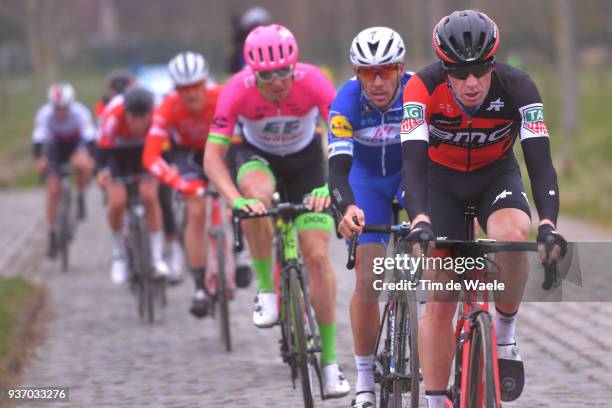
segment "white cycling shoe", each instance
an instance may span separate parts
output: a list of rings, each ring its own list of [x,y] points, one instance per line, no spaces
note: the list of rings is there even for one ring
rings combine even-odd
[[[256,294],[253,315],[253,322],[256,327],[261,328],[268,328],[274,326],[278,320],[278,312],[277,297],[275,292],[260,292]]]
[[[350,391],[350,385],[346,379],[342,371],[336,363],[326,365],[322,369],[322,377],[324,393],[327,398],[339,398],[347,395]]]
[[[376,408],[376,397],[374,391],[362,391],[357,393],[355,399],[352,400],[351,404],[351,408]]]
[[[113,259],[111,269],[111,281],[115,284],[119,285],[125,283],[128,277],[128,266],[127,261],[125,257],[119,256],[115,256]]]
[[[158,259],[154,259],[153,262],[153,268],[155,277],[160,278],[169,278],[170,276],[170,269],[168,265],[162,258]]]

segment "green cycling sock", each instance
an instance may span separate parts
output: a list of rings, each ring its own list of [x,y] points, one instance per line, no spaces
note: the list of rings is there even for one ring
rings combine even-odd
[[[261,292],[275,292],[274,280],[272,274],[272,268],[271,270],[272,261],[271,256],[263,259],[253,259],[253,265],[257,275],[258,279],[258,290]]]
[[[321,366],[332,364],[336,362],[335,342],[336,328],[335,322],[330,324],[319,324],[319,328],[321,340],[321,345],[322,349],[321,356]]]

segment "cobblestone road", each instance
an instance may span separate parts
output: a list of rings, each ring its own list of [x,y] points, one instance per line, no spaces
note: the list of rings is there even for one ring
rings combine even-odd
[[[2,273],[28,273],[38,268],[38,280],[47,283],[50,295],[50,318],[45,342],[36,351],[32,363],[24,375],[25,385],[58,385],[70,387],[70,402],[66,404],[24,404],[19,406],[122,407],[300,407],[299,391],[291,389],[287,367],[281,363],[277,347],[278,329],[260,330],[254,328],[250,319],[253,289],[240,291],[231,306],[234,352],[228,355],[223,351],[216,322],[211,319],[196,322],[187,312],[192,288],[190,281],[169,290],[169,304],[162,322],[152,327],[138,322],[134,300],[126,288],[113,286],[108,278],[110,239],[97,192],[91,191],[89,198],[90,218],[78,229],[78,238],[73,248],[73,269],[67,274],[60,273],[58,265],[43,262],[39,269],[34,262],[15,269],[6,253],[0,260]],[[527,371],[526,389],[520,400],[503,407],[607,407],[612,396],[612,303],[534,303],[523,305],[518,322],[519,340]],[[43,205],[41,193],[25,193],[17,197],[3,194],[1,208],[12,209],[10,215],[4,212],[0,224],[3,244],[21,245],[22,253],[40,257],[42,240],[26,239],[23,230],[43,232],[41,218],[31,217]],[[348,311],[348,304],[353,285],[353,275],[342,268],[345,258],[343,245],[336,241],[330,249],[338,276],[338,358],[350,380],[355,382]],[[348,407],[351,398],[318,402],[319,407]],[[591,230],[581,222],[575,232],[588,235]],[[607,238],[606,233],[598,230],[599,238]]]

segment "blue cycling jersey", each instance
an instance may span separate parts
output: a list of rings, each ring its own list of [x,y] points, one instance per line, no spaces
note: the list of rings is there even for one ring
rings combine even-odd
[[[330,158],[336,155],[345,154],[353,156],[353,166],[357,166],[377,175],[386,176],[400,171],[402,164],[402,151],[400,145],[400,126],[403,114],[402,109],[402,96],[405,85],[413,73],[406,71],[401,80],[401,84],[393,102],[387,110],[382,112],[371,103],[362,90],[360,83],[355,77],[348,81],[341,88],[331,106],[328,129],[328,149]]]

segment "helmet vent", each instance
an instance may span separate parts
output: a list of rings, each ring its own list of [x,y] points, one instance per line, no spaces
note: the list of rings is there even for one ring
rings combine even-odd
[[[369,50],[372,55],[375,55],[377,51],[379,45],[379,41],[372,43],[368,42],[368,44]]]
[[[393,41],[389,41],[387,44],[387,46],[385,48],[383,55],[387,55],[391,48]]]
[[[268,47],[269,59],[270,61],[274,61],[273,47],[271,46]]]

